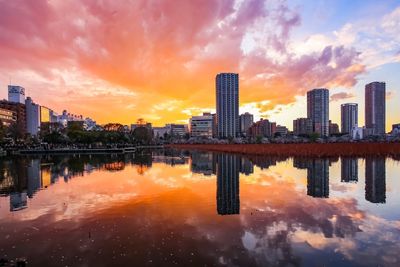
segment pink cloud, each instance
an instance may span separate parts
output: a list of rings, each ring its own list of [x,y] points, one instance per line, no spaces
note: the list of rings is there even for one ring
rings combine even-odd
[[[226,71],[240,72],[242,80],[241,90],[243,102],[271,100],[273,105],[290,103],[298,95],[313,87],[326,86],[342,86],[349,87],[355,84],[357,76],[365,70],[359,63],[359,52],[347,47],[326,47],[323,51],[298,57],[289,51],[290,34],[301,21],[300,15],[285,4],[267,4],[260,0],[245,1],[237,7],[232,0],[188,1],[139,0],[130,2],[85,0],[81,1],[50,1],[39,0],[34,3],[30,1],[0,1],[0,8],[3,14],[0,18],[0,69],[10,75],[19,70],[33,71],[51,81],[60,80],[54,69],[80,72],[89,76],[140,93],[142,102],[175,99],[183,101],[186,106],[210,107],[214,105],[213,82],[216,73]],[[253,31],[261,31],[262,39],[256,41],[256,47],[246,55],[241,48],[244,36]],[[150,112],[148,104],[135,103],[137,114]],[[277,60],[267,54],[272,50],[283,59]],[[171,114],[171,118],[184,119],[183,114]],[[70,81],[66,80],[60,88],[68,87]],[[60,85],[55,84],[50,88],[42,91],[53,90]],[[95,115],[96,106],[90,108]],[[92,90],[86,86],[81,90]],[[264,30],[264,25],[271,26]]]
[[[330,101],[337,101],[346,99],[351,98],[355,97],[354,96],[354,94],[345,92],[341,92],[339,93],[338,93],[331,95],[330,99],[332,100]]]

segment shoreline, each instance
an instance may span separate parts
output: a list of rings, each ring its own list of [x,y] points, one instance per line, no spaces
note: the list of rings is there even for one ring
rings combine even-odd
[[[154,145],[150,146],[139,146],[125,147],[103,148],[58,148],[42,149],[44,148],[38,149],[22,149],[11,151],[5,152],[9,155],[36,155],[59,154],[61,155],[66,154],[119,154],[134,153],[140,150],[145,149],[157,149],[164,148],[164,146],[159,146]]]
[[[172,148],[190,150],[196,150],[216,152],[241,154],[246,155],[271,156],[294,156],[317,157],[326,157],[349,156],[363,157],[370,156],[400,156],[400,143],[385,143],[371,142],[369,143],[309,143],[275,144],[173,144],[166,146]]]

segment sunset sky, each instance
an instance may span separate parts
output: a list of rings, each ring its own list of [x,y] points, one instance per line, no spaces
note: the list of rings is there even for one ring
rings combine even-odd
[[[61,112],[64,108],[73,113],[91,117],[99,123],[114,122],[129,124],[141,117],[157,126],[170,122],[187,123],[189,117],[205,111],[215,111],[215,75],[220,72],[237,72],[240,76],[240,112],[250,111],[258,117],[268,118],[292,129],[292,119],[306,116],[305,91],[319,87],[329,87],[331,96],[330,119],[340,124],[340,103],[359,102],[359,124],[364,126],[364,85],[372,81],[385,81],[387,93],[387,130],[394,123],[400,123],[400,1],[296,0],[288,1],[232,0],[82,0],[78,1],[52,0],[0,0],[0,98],[6,98],[8,83],[24,86],[35,102]]]

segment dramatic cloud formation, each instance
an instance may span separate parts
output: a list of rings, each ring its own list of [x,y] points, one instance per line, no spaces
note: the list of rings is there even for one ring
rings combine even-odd
[[[354,96],[353,94],[344,92],[339,92],[341,93],[338,93],[331,95],[330,100],[333,101],[337,101],[350,98],[353,98]]]
[[[84,0],[80,1],[39,0],[35,1],[0,1],[1,14],[0,21],[0,68],[2,80],[12,77],[13,81],[26,87],[37,101],[58,110],[68,108],[75,112],[82,112],[103,122],[110,121],[133,122],[138,116],[157,123],[185,120],[189,115],[183,111],[191,108],[201,110],[214,108],[214,78],[218,72],[239,72],[241,77],[241,104],[269,102],[268,111],[279,104],[294,103],[296,95],[302,95],[309,89],[315,87],[351,87],[356,84],[358,75],[365,71],[360,52],[350,44],[333,42],[304,53],[298,53],[291,38],[292,32],[301,24],[302,18],[298,10],[292,8],[284,1],[264,1],[258,0],[242,1],[220,0],[167,1],[163,0],[105,1]],[[385,18],[383,28],[396,39],[397,11]]]

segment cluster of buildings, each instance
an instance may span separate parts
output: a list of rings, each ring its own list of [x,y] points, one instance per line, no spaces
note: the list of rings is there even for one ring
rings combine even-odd
[[[382,136],[386,134],[386,84],[383,82],[373,82],[365,85],[365,127],[359,127],[358,120],[358,103],[346,103],[341,105],[341,132],[338,125],[333,123],[329,119],[329,90],[324,88],[314,89],[307,93],[307,118],[300,118],[293,121],[293,133],[296,135],[305,135],[313,133],[317,133],[321,136],[328,136],[334,134],[348,134],[354,139],[361,139],[367,136]]]
[[[89,118],[85,118],[81,115],[76,115],[69,113],[65,110],[60,114],[47,107],[41,105],[34,102],[31,97],[25,97],[25,88],[15,85],[8,85],[8,100],[0,100],[0,120],[5,126],[9,126],[14,123],[17,125],[22,134],[29,134],[32,136],[36,136],[42,130],[54,127],[67,127],[69,122],[79,122],[83,128],[89,130],[96,127],[96,122]]]
[[[190,119],[188,128],[191,137],[203,137],[225,139],[225,138],[248,137],[265,137],[284,136],[291,134],[298,136],[308,136],[312,134],[316,134],[321,137],[327,137],[331,135],[342,134],[350,135],[354,139],[362,139],[367,136],[381,136],[385,135],[386,121],[386,86],[384,82],[374,82],[370,83],[365,86],[365,127],[359,127],[358,120],[358,103],[346,103],[341,105],[341,125],[340,130],[338,124],[332,122],[329,117],[329,103],[330,101],[329,90],[325,88],[319,88],[313,89],[307,92],[307,117],[293,120],[293,132],[290,132],[288,128],[266,119],[261,119],[255,123],[253,114],[246,113],[239,115],[239,75],[235,73],[221,73],[216,76],[216,114],[205,113],[201,116],[194,116]],[[400,133],[400,124],[393,125],[392,133]]]
[[[341,127],[329,119],[329,90],[325,88],[316,88],[307,92],[307,117],[293,120],[293,129],[291,133],[288,128],[266,119],[261,119],[255,123],[253,115],[249,113],[239,114],[239,73],[218,73],[215,80],[216,94],[216,113],[204,113],[198,116],[192,116],[187,124],[167,124],[162,127],[152,127],[151,123],[140,120],[135,124],[123,126],[125,131],[132,131],[138,127],[145,127],[150,130],[155,138],[163,138],[170,136],[177,138],[182,138],[188,136],[195,138],[212,138],[225,139],[241,137],[261,138],[268,137],[285,136],[289,134],[296,136],[309,136],[313,134],[323,137],[339,134],[349,135],[353,139],[362,139],[367,136],[383,136],[386,132],[386,86],[384,82],[373,82],[365,85],[365,127],[360,127],[358,123],[358,103],[346,103],[341,105]],[[0,101],[0,119],[6,126],[16,122],[23,132],[34,136],[45,127],[55,125],[65,127],[72,121],[81,123],[83,128],[87,130],[97,129],[96,122],[89,118],[71,114],[64,110],[60,115],[48,108],[35,103],[30,97],[25,98],[25,88],[18,86],[8,85],[8,100]],[[394,124],[392,134],[400,134],[400,124]]]

